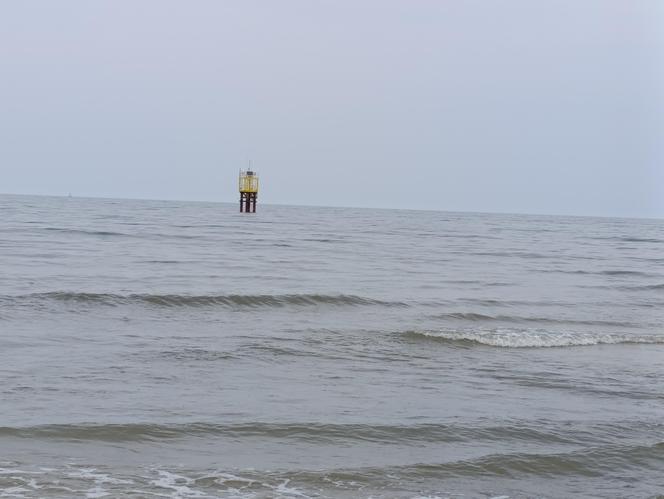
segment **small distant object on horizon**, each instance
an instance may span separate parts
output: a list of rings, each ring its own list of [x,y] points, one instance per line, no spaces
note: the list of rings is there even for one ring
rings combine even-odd
[[[240,208],[240,213],[255,213],[256,209],[258,189],[259,182],[257,173],[250,168],[246,170],[240,170],[239,175]]]

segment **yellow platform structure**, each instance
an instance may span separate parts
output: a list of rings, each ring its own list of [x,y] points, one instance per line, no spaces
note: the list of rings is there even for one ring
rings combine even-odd
[[[253,170],[240,170],[239,175],[240,208],[240,212],[251,213],[255,213],[256,210],[257,198],[259,183],[258,175]]]
[[[257,174],[249,169],[245,171],[241,170],[239,176],[239,193],[257,193],[258,191],[259,180]]]

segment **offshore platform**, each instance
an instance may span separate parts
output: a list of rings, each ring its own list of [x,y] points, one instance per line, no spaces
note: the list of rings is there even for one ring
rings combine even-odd
[[[240,213],[256,213],[256,208],[259,182],[257,173],[249,169],[247,170],[240,170],[239,175],[240,208]]]

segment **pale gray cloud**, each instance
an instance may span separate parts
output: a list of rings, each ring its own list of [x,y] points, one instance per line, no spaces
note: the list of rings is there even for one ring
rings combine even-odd
[[[250,156],[262,176],[262,202],[424,208],[430,209],[645,216],[664,216],[664,3],[657,1],[598,0],[408,1],[266,1],[68,0],[54,1],[0,2],[0,192],[236,201],[236,172]]]

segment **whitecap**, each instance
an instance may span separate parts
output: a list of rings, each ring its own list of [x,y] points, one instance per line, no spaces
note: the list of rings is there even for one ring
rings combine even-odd
[[[602,333],[568,332],[557,332],[538,329],[497,329],[493,330],[459,331],[430,331],[416,332],[411,334],[457,342],[471,342],[494,347],[520,348],[555,347],[587,346],[604,344],[611,345],[636,343],[647,344],[664,344],[664,335],[645,335]]]

